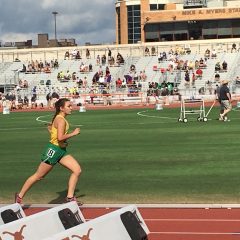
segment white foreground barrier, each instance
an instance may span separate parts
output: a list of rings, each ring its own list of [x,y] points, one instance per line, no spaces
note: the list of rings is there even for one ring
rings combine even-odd
[[[71,202],[69,203],[63,204],[57,207],[52,208],[26,217],[13,222],[8,223],[0,226],[0,240],[11,240],[15,239],[20,240],[41,240],[69,228],[83,223],[85,220],[76,202]]]
[[[22,218],[25,217],[25,214],[21,206],[17,203],[9,205],[0,208],[0,225],[1,225],[17,220]]]
[[[95,240],[148,240],[147,236],[149,232],[148,228],[145,223],[136,206],[135,205],[131,205],[94,219],[55,235],[49,237],[43,240],[70,240],[74,239]]]

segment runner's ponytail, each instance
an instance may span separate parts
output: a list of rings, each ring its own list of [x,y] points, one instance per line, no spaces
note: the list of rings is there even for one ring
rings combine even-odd
[[[56,101],[55,106],[55,113],[53,117],[52,122],[52,124],[55,118],[61,111],[61,107],[64,107],[66,102],[70,101],[69,99],[65,98],[60,98],[60,99]]]

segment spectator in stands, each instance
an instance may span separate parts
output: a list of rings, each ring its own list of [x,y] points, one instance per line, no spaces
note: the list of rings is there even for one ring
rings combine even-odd
[[[109,87],[112,80],[112,77],[110,73],[106,75],[105,78],[106,86]]]
[[[72,59],[74,59],[75,61],[77,54],[77,50],[75,49],[73,49],[71,53]],[[79,55],[80,57],[80,54]]]
[[[116,82],[116,87],[118,91],[122,86],[122,81],[119,77]]]
[[[18,86],[21,88],[23,88],[23,83],[22,79],[19,79]]]
[[[92,82],[94,84],[98,83],[99,79],[99,72],[96,72],[93,77]]]
[[[150,56],[150,51],[148,47],[146,47],[145,50],[145,56]]]
[[[220,113],[220,117],[219,120],[223,121],[227,121],[227,114],[231,111],[232,107],[231,102],[231,96],[230,91],[227,85],[229,81],[227,80],[223,80],[220,89],[220,93],[219,93],[221,104],[221,110],[223,110],[223,113]]]
[[[27,70],[26,65],[24,63],[23,66],[21,70],[19,71],[25,73]]]
[[[31,107],[32,109],[37,107],[37,102],[36,104],[37,96],[36,95],[32,95],[31,100]]]
[[[66,51],[64,56],[64,60],[68,60],[70,55],[69,52],[70,51]]]
[[[102,73],[99,77],[99,82],[98,80],[99,84],[100,85],[106,86],[105,85],[106,81],[105,83],[105,78]]]
[[[207,48],[204,54],[204,57],[208,59],[210,58],[210,50],[208,49]]]
[[[220,77],[219,73],[216,73],[215,76],[215,82],[219,82],[220,78]]]
[[[237,50],[237,48],[236,43],[234,43],[232,44],[231,53],[233,52],[236,52]]]
[[[21,99],[20,98],[20,102],[21,100],[24,108],[28,108],[29,106],[29,100],[27,96],[26,97],[25,95],[23,100]]]
[[[163,61],[164,60],[163,57],[163,53],[161,51],[158,56],[158,61],[159,63]]]
[[[45,65],[44,69],[43,70],[44,73],[51,73],[51,70],[49,65]]]
[[[97,65],[101,64],[100,63],[100,55],[97,55],[96,62]]]
[[[214,94],[215,92],[216,99],[219,103],[221,106],[220,95],[220,86],[217,84],[215,88]],[[220,113],[223,113],[222,109],[221,111],[220,109]]]
[[[109,59],[109,61],[108,62],[110,66],[114,66],[115,62],[115,60],[113,56]]]
[[[202,69],[198,68],[196,71],[196,76],[198,79],[202,79],[203,72]]]
[[[151,48],[151,55],[154,56],[156,55],[156,49],[153,45]]]
[[[194,72],[192,72],[192,79],[191,80],[192,86],[195,86],[196,76]]]
[[[240,85],[240,79],[238,75],[235,80],[235,84]]]
[[[195,65],[194,65],[193,61],[189,61],[188,64],[188,70],[193,70]]]
[[[44,178],[53,168],[53,166],[59,162],[63,166],[72,172],[69,179],[68,188],[66,199],[67,202],[76,201],[78,200],[74,196],[75,188],[78,181],[79,176],[81,172],[81,168],[79,164],[75,159],[75,158],[68,154],[66,150],[67,144],[67,140],[71,138],[80,134],[80,128],[76,128],[68,134],[69,126],[66,117],[71,114],[72,108],[71,103],[68,99],[64,98],[57,101],[55,106],[56,110],[55,114],[52,121],[51,125],[48,126],[48,130],[50,134],[50,141],[44,151],[42,155],[41,162],[36,172],[30,177],[26,180],[19,193],[15,197],[15,202],[20,204],[22,203],[22,199],[31,187],[38,181]]]
[[[105,71],[105,75],[109,75],[110,74],[110,70],[108,66],[106,66]]]
[[[80,86],[80,89],[83,85],[83,80],[80,78],[79,80],[78,76],[76,82],[79,88]]]
[[[51,108],[51,104],[52,96],[50,91],[46,96],[47,104],[47,105],[49,109]]]
[[[55,69],[58,69],[59,65],[58,61],[59,60],[55,59],[53,66]]]
[[[125,89],[127,86],[126,80],[124,79],[122,79],[122,84],[121,88]]]
[[[189,44],[185,44],[184,49],[184,50],[186,54],[191,54],[191,49]]]
[[[216,50],[214,48],[212,51],[211,58],[216,58],[217,56]]]
[[[163,55],[163,60],[167,60],[167,53],[165,51],[161,54]]]
[[[212,82],[209,80],[207,80],[206,83],[206,90],[208,90],[209,94],[212,94],[213,92]]]
[[[125,76],[127,86],[131,85],[133,81],[133,79],[131,75],[124,75],[124,78]]]
[[[89,49],[87,47],[86,52],[86,58],[89,59],[91,58]]]
[[[81,56],[79,51],[77,51],[75,58],[77,60],[81,59]]]
[[[190,82],[189,70],[188,72],[188,69],[185,73],[185,78],[184,76],[185,81],[185,85],[188,86],[189,86]]]
[[[106,55],[104,53],[101,58],[101,64],[104,65],[106,64]]]
[[[168,82],[167,85],[167,87],[169,95],[173,95],[173,83]]]
[[[225,71],[227,71],[227,67],[228,65],[226,61],[224,60],[222,64],[222,69]]]
[[[130,67],[130,72],[135,72],[136,70],[136,68],[134,64],[133,63]]]
[[[198,91],[200,95],[204,95],[205,93],[205,88],[204,87],[200,87]]]
[[[73,81],[76,81],[77,77],[76,72],[73,72],[71,77]]]
[[[66,80],[70,80],[71,79],[71,75],[68,69],[67,71],[64,78]]]
[[[219,60],[215,65],[215,72],[220,71],[221,70],[221,66]]]
[[[88,67],[89,72],[92,72],[93,71],[93,67],[91,63],[90,63]]]
[[[108,61],[111,59],[112,55],[112,53],[110,49],[108,47]]]
[[[205,68],[207,66],[204,60],[202,59],[204,58],[200,58],[199,63],[199,67],[201,68]]]
[[[24,80],[23,83],[23,88],[28,88],[28,84],[27,80]]]
[[[118,52],[117,57],[117,61],[116,61],[118,65],[123,64],[124,64],[124,59],[122,55]]]
[[[146,81],[147,80],[147,76],[145,72],[145,70],[141,71],[140,72],[139,77],[140,81]]]
[[[168,86],[165,80],[164,80],[161,85],[161,89],[163,89],[167,87]]]
[[[94,103],[95,94],[94,89],[91,89],[89,93],[90,95],[90,101],[93,105]]]
[[[107,89],[103,89],[102,93],[103,95],[103,103],[105,106],[108,105],[112,105],[112,100],[111,95]]]
[[[51,95],[51,107],[54,107],[56,102],[57,102],[59,98],[60,98],[58,93],[54,91],[53,91]]]
[[[32,96],[34,96],[37,100],[37,86],[34,86],[32,89]]]
[[[173,95],[178,95],[179,97],[180,98],[180,96],[179,89],[176,87],[174,87],[173,90]],[[179,99],[179,100],[180,100],[180,99]]]
[[[83,80],[83,87],[86,89],[88,85],[87,77],[85,76]]]
[[[80,65],[80,72],[88,72],[89,70],[87,65],[82,62]]]
[[[199,68],[200,62],[199,64],[199,60],[196,59],[195,62],[195,69]]]
[[[17,107],[18,109],[22,109],[23,107],[23,97],[22,99],[21,95],[19,95],[17,100],[18,104],[17,102]]]

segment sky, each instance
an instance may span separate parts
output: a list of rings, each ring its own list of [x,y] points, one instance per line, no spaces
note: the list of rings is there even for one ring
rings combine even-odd
[[[58,12],[56,19],[57,39],[65,39],[75,38],[78,45],[85,45],[86,42],[102,44],[100,43],[112,43],[116,41],[115,32],[115,0],[0,0],[0,40],[2,43],[7,42],[11,42],[33,40],[33,44],[37,44],[37,34],[42,33],[49,33],[49,39],[54,39],[55,26],[54,15],[51,13],[54,11]]]

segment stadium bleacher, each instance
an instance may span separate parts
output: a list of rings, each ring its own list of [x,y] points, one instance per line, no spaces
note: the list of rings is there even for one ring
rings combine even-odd
[[[18,61],[9,62],[9,53],[6,52],[2,53],[2,63],[0,63],[0,86],[5,92],[14,90],[14,88],[4,86],[17,85],[20,79],[28,81],[28,88],[23,90],[21,87],[15,95],[27,95],[31,98],[33,86],[36,86],[37,100],[44,100],[47,92],[57,91],[61,95],[71,95],[73,90],[81,94],[88,94],[92,90],[97,94],[102,93],[103,88],[93,83],[93,78],[95,73],[101,71],[105,73],[108,66],[112,78],[111,84],[106,87],[108,93],[129,92],[133,89],[133,84],[117,89],[115,83],[118,78],[124,79],[124,75],[133,75],[134,87],[136,91],[149,94],[149,83],[155,82],[158,86],[163,82],[172,83],[173,86],[178,89],[180,95],[185,95],[193,92],[204,94],[213,94],[217,83],[215,79],[215,63],[225,61],[229,64],[227,71],[219,71],[220,80],[227,78],[231,80],[235,79],[238,74],[237,65],[240,55],[239,51],[231,52],[232,39],[220,44],[218,41],[201,42],[197,41],[197,43],[189,41],[187,45],[177,43],[169,45],[164,45],[161,43],[154,43],[155,51],[153,55],[149,54],[145,55],[144,46],[136,46],[122,47],[111,46],[112,50],[112,55],[115,59],[118,52],[120,52],[125,60],[123,65],[114,64],[112,67],[107,60],[105,65],[97,62],[97,56],[107,55],[107,48],[100,46],[90,50],[91,58],[87,58],[84,54],[86,49],[83,47],[79,47],[81,55],[81,59],[64,58],[66,48],[50,50],[45,49],[44,53],[39,50],[31,51],[31,55],[25,53],[22,54],[18,53]],[[197,78],[194,84],[186,84],[184,77],[186,69],[180,70],[174,68],[170,70],[169,64],[177,59],[184,62],[193,63],[201,58],[205,59],[207,66],[202,69],[203,73],[201,78]],[[43,59],[49,62],[57,58],[59,64],[59,68],[51,68],[51,72],[21,72],[24,63],[27,67],[31,56],[31,61]],[[65,75],[68,71],[71,76],[74,72],[77,79],[86,79],[87,82],[85,87],[80,87],[76,80],[71,79],[67,80],[62,80],[58,78],[58,74],[62,71]],[[207,48],[211,51],[216,51],[217,56],[213,57],[205,58],[204,53]],[[87,66],[92,65],[92,71],[80,72],[80,66],[81,62]],[[168,56],[166,60],[158,62],[158,54],[161,52],[166,52]],[[144,82],[137,77],[141,71],[145,71],[147,78]],[[161,96],[160,87],[150,92]],[[136,73],[130,73],[130,66],[135,65]],[[191,81],[192,72],[196,72],[196,67],[189,71]],[[171,50],[175,53],[170,56],[169,52]],[[237,89],[233,81],[232,88]],[[8,54],[7,59],[5,62],[5,54]],[[212,85],[210,90],[209,81]],[[153,45],[149,45],[149,49]]]

